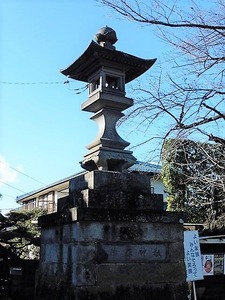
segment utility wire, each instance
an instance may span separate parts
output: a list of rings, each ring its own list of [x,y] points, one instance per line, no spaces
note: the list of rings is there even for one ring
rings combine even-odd
[[[37,182],[43,185],[47,185],[46,184],[28,175],[22,172],[6,163],[5,163],[2,161],[0,161],[0,163],[1,163],[7,166],[13,170],[14,170],[19,173]]]
[[[27,193],[23,191],[5,182],[0,180],[0,182],[10,187],[23,193],[25,194]]]
[[[2,194],[1,192],[2,197],[5,197],[3,196],[9,197],[15,200],[15,197],[12,196],[4,193]],[[0,199],[1,201],[1,197]]]
[[[36,85],[40,84],[44,85],[65,84],[69,84],[72,82],[68,80],[67,80],[63,82],[59,81],[61,82],[11,82],[1,81],[0,84],[13,85]],[[70,89],[76,92],[76,94],[80,94],[85,91],[88,87],[88,84],[86,84],[86,85],[80,88],[72,89]]]
[[[46,184],[28,175],[22,172],[6,163],[5,163],[2,161],[0,161],[0,163],[1,163],[5,165],[19,173],[37,182],[41,184],[46,185]]]
[[[8,82],[4,81],[0,82],[1,84],[5,84],[20,85],[28,85],[43,84],[68,84],[69,82],[69,80],[67,80],[63,82],[59,81],[61,82]]]

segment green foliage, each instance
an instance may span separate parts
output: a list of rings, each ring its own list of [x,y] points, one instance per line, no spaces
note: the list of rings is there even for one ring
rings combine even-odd
[[[1,245],[8,249],[8,255],[11,257],[17,257],[25,259],[39,259],[40,235],[40,230],[38,227],[37,220],[39,216],[46,214],[46,211],[42,209],[34,209],[29,211],[12,211],[5,217],[0,214],[0,241]]]
[[[224,148],[221,144],[201,143],[190,140],[170,139],[164,143],[162,154],[162,179],[169,195],[167,200],[168,202],[168,209],[175,211],[183,211],[187,213],[189,222],[202,222],[207,224],[212,227],[223,226],[222,222],[218,223],[225,211],[225,209],[223,200],[225,195],[224,185],[225,179],[224,171],[225,169]]]
[[[183,198],[184,200],[185,183],[185,179],[182,168],[176,163],[178,161],[183,162],[183,156],[181,152],[174,149],[174,140],[169,140],[164,143],[162,162],[162,179],[167,191],[169,195],[167,199],[168,205],[168,210],[173,210],[178,211],[184,209],[184,205]]]

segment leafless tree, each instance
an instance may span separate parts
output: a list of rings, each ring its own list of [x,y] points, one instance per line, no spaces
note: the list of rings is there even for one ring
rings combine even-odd
[[[139,126],[143,126],[147,129],[156,123],[163,126],[162,120],[166,121],[164,125],[164,133],[159,137],[163,140],[169,137],[178,137],[193,138],[203,141],[208,140],[224,145],[225,105],[224,99],[225,95],[224,71],[225,53],[225,0],[218,0],[214,2],[202,1],[172,0],[96,0],[111,8],[122,17],[145,26],[149,26],[150,30],[155,29],[156,34],[162,38],[164,42],[170,45],[172,50],[169,62],[164,60],[162,66],[166,63],[169,68],[162,68],[158,77],[154,74],[148,83],[137,83],[132,92],[137,92],[136,104],[126,117],[128,118],[139,116]],[[149,132],[149,141],[153,138]]]
[[[225,0],[206,1],[188,0],[97,0],[101,3],[109,7],[121,17],[145,26],[149,26],[149,30],[154,31],[157,36],[163,40],[170,50],[161,57],[150,71],[148,77],[132,86],[132,95],[135,99],[136,103],[126,116],[129,120],[133,117],[138,119],[138,127],[145,130],[145,138],[142,144],[157,138],[160,142],[162,159],[164,163],[163,174],[167,186],[171,195],[170,202],[171,208],[177,210],[184,210],[189,212],[190,220],[195,221],[199,220],[208,223],[209,227],[218,225],[224,229],[225,220],[225,202],[224,198],[225,192],[225,132],[225,84],[224,80],[225,70]],[[161,130],[157,136],[152,134],[154,126],[158,126]]]

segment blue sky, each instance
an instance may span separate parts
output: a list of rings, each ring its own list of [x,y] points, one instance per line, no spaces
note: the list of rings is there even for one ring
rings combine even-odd
[[[97,133],[97,127],[93,121],[89,120],[91,115],[80,110],[81,103],[88,99],[87,90],[77,95],[76,90],[83,87],[85,83],[73,81],[68,84],[63,83],[67,78],[58,71],[67,67],[81,55],[90,43],[98,29],[106,25],[112,27],[117,33],[118,41],[116,45],[116,49],[144,58],[159,58],[164,50],[161,43],[154,35],[150,28],[142,27],[124,20],[120,20],[110,9],[99,4],[94,0],[40,0],[36,1],[22,0],[3,0],[0,5],[1,17],[0,84],[0,181],[0,192],[3,196],[0,202],[0,209],[4,210],[18,206],[15,200],[16,196],[26,193],[76,173],[81,170],[79,163],[87,152],[85,146],[93,140]],[[134,131],[130,134],[131,128],[125,124],[121,129],[121,136],[133,145],[137,142],[138,133]],[[138,160],[143,160],[141,153],[147,150],[134,150],[134,155]]]

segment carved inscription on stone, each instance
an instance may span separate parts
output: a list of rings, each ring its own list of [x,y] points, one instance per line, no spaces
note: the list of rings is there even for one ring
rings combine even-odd
[[[119,245],[103,244],[99,249],[101,248],[101,252],[104,252],[105,256],[107,259],[103,261],[106,262],[111,263],[116,262],[120,263],[125,262],[133,262],[166,261],[167,259],[167,252],[168,254],[167,248],[168,248],[167,244],[139,244]]]

